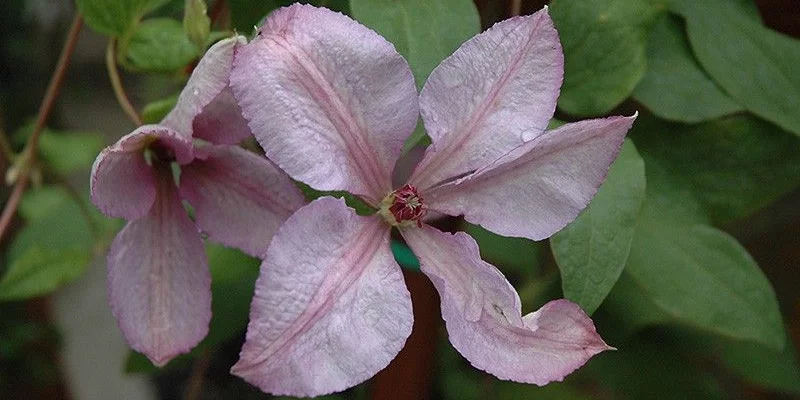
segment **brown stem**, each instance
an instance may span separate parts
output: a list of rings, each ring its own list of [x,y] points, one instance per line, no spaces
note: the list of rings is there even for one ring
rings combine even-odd
[[[1,243],[5,232],[6,232],[15,213],[28,182],[29,177],[28,174],[23,174],[18,179],[10,196],[7,201],[6,205],[0,215],[0,241]]]
[[[115,58],[116,40],[112,38],[108,43],[105,60],[108,73],[115,96],[122,109],[135,125],[139,126],[142,125],[142,120],[128,98],[121,81]]]
[[[522,0],[511,0],[511,16],[516,16],[520,15],[521,11],[522,4]]]
[[[212,27],[219,21],[225,9],[225,0],[217,0],[214,4],[209,13],[209,17],[211,22]]]
[[[200,398],[204,377],[210,362],[210,351],[205,348],[195,361],[191,375],[188,380],[186,388],[183,397],[184,400],[196,400]]]
[[[30,157],[25,161],[29,166],[35,163],[39,137],[53,108],[65,76],[66,71],[77,43],[83,23],[82,17],[76,13],[71,26],[65,43],[41,104],[39,110],[35,125],[23,151],[23,157]],[[0,242],[7,231],[12,218],[16,212],[20,200],[29,180],[30,169],[26,168],[21,171],[13,191],[0,215]]]

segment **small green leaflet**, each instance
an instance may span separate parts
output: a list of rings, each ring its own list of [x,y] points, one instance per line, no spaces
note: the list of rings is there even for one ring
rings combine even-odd
[[[174,72],[187,66],[191,61],[200,56],[200,50],[191,42],[179,21],[168,18],[155,18],[146,20],[140,24],[126,46],[125,64],[127,68],[135,71],[158,72]]]
[[[105,35],[115,37],[124,36],[135,26],[143,15],[161,6],[169,0],[76,0],[77,6],[86,23],[96,31]]]

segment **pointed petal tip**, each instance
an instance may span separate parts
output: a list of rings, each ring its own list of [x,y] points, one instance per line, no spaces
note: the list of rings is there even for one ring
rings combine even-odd
[[[150,361],[154,365],[159,368],[162,368],[178,354],[164,355],[159,356],[146,354],[145,355]]]

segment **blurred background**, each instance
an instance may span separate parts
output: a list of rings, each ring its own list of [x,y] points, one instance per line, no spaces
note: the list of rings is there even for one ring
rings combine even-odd
[[[800,399],[800,372],[796,349],[800,342],[800,143],[786,126],[744,106],[688,119],[696,109],[678,104],[662,106],[659,100],[670,101],[669,81],[659,82],[653,74],[684,73],[660,52],[664,30],[686,28],[680,9],[655,0],[599,1],[609,6],[604,10],[571,13],[567,5],[551,5],[566,50],[572,49],[561,23],[586,27],[633,1],[659,9],[637,33],[648,61],[632,82],[625,93],[604,95],[587,107],[581,102],[592,94],[574,93],[576,58],[568,53],[565,85],[556,118],[563,121],[609,114],[641,113],[631,137],[646,163],[648,192],[659,168],[669,176],[701,176],[692,182],[693,188],[723,187],[700,200],[713,226],[732,236],[747,251],[773,287],[788,339],[780,350],[709,327],[644,294],[635,274],[624,273],[593,316],[600,334],[619,351],[600,354],[566,380],[542,388],[504,382],[471,367],[448,343],[439,311],[438,295],[402,243],[395,243],[396,258],[402,264],[414,305],[414,332],[397,359],[374,378],[331,399]],[[30,185],[0,242],[0,399],[273,399],[228,373],[241,345],[259,262],[229,248],[208,244],[213,280],[213,317],[210,336],[195,350],[158,369],[127,347],[107,305],[105,293],[105,251],[123,222],[104,218],[88,200],[88,174],[96,153],[136,127],[117,102],[105,63],[108,38],[85,25],[80,33],[58,97],[42,133]],[[0,135],[8,145],[0,156],[0,171],[5,175],[17,163],[29,136],[77,8],[71,0],[1,0],[0,5]],[[534,310],[548,301],[565,295],[552,243],[503,238],[458,219],[436,221],[442,229],[467,231],[478,240],[484,259],[498,266],[520,292],[524,313]],[[143,45],[143,56],[129,53],[118,68],[129,100],[147,121],[158,121],[174,102],[198,54],[158,64]],[[224,34],[235,29],[247,36],[267,12],[288,2],[273,0],[207,0],[213,29]],[[800,38],[800,3],[796,0],[729,0],[747,6],[765,27],[788,37]],[[476,0],[473,8],[483,29],[514,14],[532,14],[548,2]],[[168,0],[146,17],[183,20],[185,0]],[[381,32],[380,16],[363,18],[347,0],[312,2],[351,14]],[[784,71],[794,86],[786,88],[788,97],[800,94],[800,63]],[[446,11],[464,1],[444,1],[440,17],[457,19],[459,13]],[[634,28],[622,25],[609,31],[595,30],[590,35],[618,34]],[[639,249],[638,257],[663,257],[658,249]],[[0,197],[7,206],[13,188],[2,185]],[[692,59],[684,32],[677,39]],[[561,22],[559,6],[575,21]],[[178,53],[181,49],[161,47],[158,52]],[[631,45],[621,40],[609,52]],[[728,175],[713,175],[714,168],[728,171]],[[652,132],[675,133],[666,139]],[[724,38],[735,46],[739,37]],[[710,197],[725,192],[723,201]]]

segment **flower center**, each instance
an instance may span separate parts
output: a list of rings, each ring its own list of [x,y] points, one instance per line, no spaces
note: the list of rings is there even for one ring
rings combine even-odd
[[[145,149],[145,158],[148,164],[151,165],[158,163],[170,163],[176,160],[176,157],[173,150],[165,146],[157,141],[154,141],[148,145]]]
[[[396,190],[391,193],[381,201],[378,213],[392,226],[405,226],[415,225],[421,228],[421,218],[425,215],[427,210],[421,197],[416,187],[407,184],[401,188]]]

